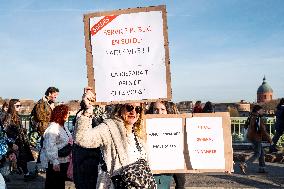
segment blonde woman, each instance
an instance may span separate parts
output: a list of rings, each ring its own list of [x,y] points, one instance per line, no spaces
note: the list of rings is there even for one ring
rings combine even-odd
[[[142,120],[141,118],[143,113],[141,103],[132,103],[120,105],[117,105],[112,118],[104,120],[101,124],[94,128],[93,129],[91,123],[93,111],[90,101],[91,101],[93,94],[89,89],[83,98],[88,108],[78,119],[76,123],[75,139],[74,142],[78,145],[87,148],[94,148],[101,147],[101,148],[109,175],[102,179],[98,175],[98,182],[97,186],[103,186],[103,188],[115,188],[110,177],[112,176],[119,175],[122,167],[129,165],[142,158],[143,159],[147,160],[147,155],[145,142],[144,138],[145,134],[142,128]],[[139,148],[137,145],[138,142]]]

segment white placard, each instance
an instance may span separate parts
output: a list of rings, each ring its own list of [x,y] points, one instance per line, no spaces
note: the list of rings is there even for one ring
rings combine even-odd
[[[151,11],[149,12],[141,12],[118,15],[101,28],[93,35],[91,31],[91,42],[93,59],[95,82],[96,102],[102,102],[137,100],[167,98],[166,68],[165,59],[165,48],[163,30],[163,24],[162,11]],[[103,16],[90,18],[90,30],[102,20],[108,20]]]
[[[222,117],[194,117],[192,118],[186,118],[186,123],[187,141],[189,153],[191,164],[193,169],[225,169],[224,141],[223,136]]]
[[[179,169],[183,170],[185,167],[185,163],[183,151],[184,151],[184,140],[182,128],[182,118],[154,118],[150,119],[146,119],[147,144],[149,152],[148,156],[149,158],[149,162],[151,170],[177,170]]]

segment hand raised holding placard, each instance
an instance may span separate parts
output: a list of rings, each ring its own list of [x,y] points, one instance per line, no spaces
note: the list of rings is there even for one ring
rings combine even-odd
[[[89,113],[91,116],[93,112],[93,105],[95,101],[96,98],[94,93],[90,90],[93,88],[89,87],[85,87],[84,89],[84,93],[82,97],[82,101],[85,103],[87,111],[86,109],[86,113]]]
[[[96,97],[94,93],[92,92],[92,88],[90,87],[85,87],[84,89],[84,93],[82,97],[82,99],[85,103],[87,107],[92,106],[95,101]]]

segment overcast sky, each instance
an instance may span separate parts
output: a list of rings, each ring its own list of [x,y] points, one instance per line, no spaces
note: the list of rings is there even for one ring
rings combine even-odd
[[[83,25],[83,14],[92,12],[157,5],[167,5],[168,29],[170,47],[171,70],[173,98],[175,102],[186,100],[197,100],[217,102],[235,102],[243,99],[251,102],[256,101],[256,89],[261,85],[264,74],[268,83],[274,90],[274,98],[284,97],[284,0],[192,0],[184,1],[178,0],[172,1],[130,0],[126,1],[88,0],[50,0],[46,1],[32,0],[0,0],[0,97],[5,98],[21,98],[37,100],[42,97],[47,87],[56,85],[60,90],[59,100],[64,101],[81,98],[83,87],[87,85]]]

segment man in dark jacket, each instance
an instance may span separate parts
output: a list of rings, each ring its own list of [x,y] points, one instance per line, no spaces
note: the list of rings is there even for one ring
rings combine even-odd
[[[55,87],[50,87],[45,91],[45,96],[36,103],[31,113],[30,123],[32,128],[30,135],[30,141],[32,145],[36,146],[37,140],[39,138],[41,138],[41,148],[43,140],[41,137],[42,137],[49,123],[51,115],[51,113],[55,106],[55,104],[54,104],[59,93],[59,89]],[[38,165],[40,162],[40,158],[38,155],[37,161]],[[39,170],[41,172],[45,172],[44,168]],[[31,137],[31,136],[37,136],[37,138]],[[33,135],[33,133],[36,133],[36,135]],[[35,168],[38,169],[38,166]]]
[[[31,118],[32,124],[39,133],[40,137],[41,136],[45,133],[44,132],[48,126],[50,119],[52,110],[53,110],[55,106],[54,104],[59,92],[59,89],[55,87],[50,87],[46,90],[45,95],[45,96],[36,103],[33,109],[31,114]]]
[[[277,152],[276,145],[280,137],[283,135],[284,131],[284,98],[282,98],[277,106],[276,114],[275,130],[276,132],[272,140],[273,142],[271,146],[270,147],[270,153],[275,152]]]
[[[258,159],[259,163],[259,173],[266,173],[265,166],[264,152],[262,144],[262,140],[268,141],[271,145],[272,141],[270,137],[270,136],[267,132],[265,126],[262,116],[264,112],[262,107],[256,104],[253,108],[250,119],[250,123],[248,127],[248,131],[247,136],[248,140],[253,144],[253,148],[254,152],[253,156],[249,158],[246,162],[252,163]],[[240,166],[241,170],[245,175],[246,173],[247,164],[245,162],[241,162],[239,166]]]

